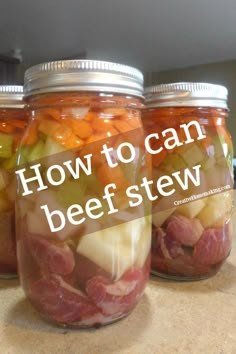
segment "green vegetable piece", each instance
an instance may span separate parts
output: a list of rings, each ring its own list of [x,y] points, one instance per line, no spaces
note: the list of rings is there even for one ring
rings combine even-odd
[[[10,158],[13,152],[12,149],[13,142],[13,138],[12,135],[7,134],[3,133],[0,133],[0,158]]]
[[[214,158],[215,156],[216,160],[223,157],[221,156],[224,156],[223,145],[224,142],[225,144],[224,136],[222,134],[218,134],[212,137],[212,141],[214,148]]]
[[[49,156],[66,151],[66,149],[62,146],[49,137],[46,140],[44,147],[44,149],[43,154],[45,158],[45,156]]]
[[[0,191],[4,190],[8,184],[9,182],[9,175],[4,169],[0,169]]]
[[[214,145],[215,157],[219,165],[223,165],[224,166],[226,162],[230,170],[233,170],[233,148],[232,143],[230,144],[227,143],[223,134],[218,134],[214,136],[213,136],[212,140]]]
[[[20,146],[18,150],[17,165],[18,166],[25,164],[28,162],[28,156],[31,150],[31,147],[27,146]]]
[[[85,200],[85,193],[87,185],[86,181],[85,179],[80,177],[78,180],[69,180],[63,181],[65,182],[60,185],[60,188],[57,188],[55,192],[57,201],[64,207],[67,208],[73,204],[84,204]]]
[[[5,169],[11,169],[15,168],[16,164],[16,153],[13,153],[9,159],[4,159],[3,163],[0,165]]]
[[[29,153],[28,158],[28,162],[32,162],[36,160],[40,159],[44,157],[44,147],[45,145],[43,141],[41,140],[39,140],[32,148],[31,146],[31,151]]]

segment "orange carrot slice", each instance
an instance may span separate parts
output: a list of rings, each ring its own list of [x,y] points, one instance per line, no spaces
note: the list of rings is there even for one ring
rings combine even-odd
[[[109,145],[109,140],[106,134],[104,133],[100,134],[94,134],[89,138],[86,140],[86,144],[81,151],[81,155],[86,156],[84,155],[91,154],[93,155],[93,162],[94,166],[98,166],[106,161],[105,155],[101,154],[101,152],[103,148],[103,144],[108,143]]]
[[[108,138],[107,134],[105,133],[100,133],[98,134],[94,134],[89,138],[86,140],[86,144],[88,144],[100,141],[100,140],[104,140]],[[104,141],[102,141],[102,144],[104,144]]]
[[[69,149],[73,149],[74,148],[83,146],[84,144],[83,140],[79,138],[75,135],[72,132],[70,128],[63,124],[59,125],[55,130],[52,136],[55,141]]]
[[[91,124],[84,120],[79,120],[71,118],[70,118],[66,120],[66,123],[71,129],[74,134],[83,139],[87,139],[88,138],[92,135],[93,131]]]
[[[38,129],[43,133],[48,136],[52,137],[55,133],[55,132],[58,128],[59,130],[61,125],[59,123],[52,120],[44,120],[40,122],[39,127]]]
[[[160,153],[156,154],[153,154],[152,157],[152,163],[154,167],[158,167],[163,161],[165,158],[167,154],[167,152],[164,148]]]
[[[68,139],[63,141],[62,144],[64,146],[68,149],[80,148],[84,145],[84,141],[81,139],[72,134]]]
[[[127,110],[124,108],[107,108],[105,109],[104,109],[102,113],[107,116],[111,118],[116,118],[116,119],[118,118],[127,119]]]
[[[92,128],[93,126],[94,131],[101,132],[107,133],[105,134],[109,137],[110,137],[114,135],[118,134],[117,128],[116,130],[113,125],[113,120],[111,119],[106,119],[98,118],[98,117],[94,119],[92,123]]]
[[[91,122],[92,121],[97,118],[97,114],[98,113],[94,112],[89,111],[85,116],[84,119]]]
[[[10,123],[12,126],[20,129],[24,129],[26,127],[27,123],[25,120],[19,120],[13,119],[15,120],[11,120]]]
[[[140,128],[142,127],[142,123],[140,119],[137,117],[133,118],[128,118],[130,119],[126,122],[131,126],[131,128],[135,129],[136,128]]]
[[[0,131],[5,133],[12,134],[14,131],[14,127],[12,127],[9,123],[1,122],[0,125]]]
[[[61,121],[62,116],[60,110],[52,108],[47,108],[42,110],[41,109],[41,113],[45,116],[46,115],[47,117],[47,115],[54,119],[54,120]]]
[[[117,129],[120,133],[124,133],[129,131],[133,129],[132,128],[126,121],[114,120],[113,119],[113,124],[116,129],[117,127]]]
[[[119,190],[123,188],[127,188],[128,184],[120,167],[119,166],[119,165],[113,168],[109,167],[110,166],[106,163],[102,165],[97,169],[97,175],[103,187],[111,183],[115,183],[117,190]]]
[[[22,143],[24,145],[30,145],[35,144],[38,138],[38,123],[37,121],[33,121],[28,127],[25,132],[23,136]]]

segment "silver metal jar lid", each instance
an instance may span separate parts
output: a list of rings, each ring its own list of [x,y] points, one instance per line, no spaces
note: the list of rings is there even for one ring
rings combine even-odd
[[[23,86],[15,85],[0,85],[0,108],[24,108],[23,99]]]
[[[165,107],[188,106],[210,107],[228,109],[227,105],[227,101],[228,91],[224,86],[206,83],[184,82],[179,83],[162,84],[160,85],[147,87],[144,91],[145,102],[147,107]]]
[[[25,82],[24,89],[26,97],[36,94],[51,92],[74,91],[90,91],[118,93],[143,97],[143,75],[138,69],[128,66],[120,64],[102,61],[90,60],[65,60],[45,63],[34,66],[28,69],[25,74]]]

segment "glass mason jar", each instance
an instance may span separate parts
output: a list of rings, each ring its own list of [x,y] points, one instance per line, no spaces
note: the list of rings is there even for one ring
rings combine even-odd
[[[180,280],[194,280],[206,278],[216,273],[224,262],[230,253],[232,233],[231,220],[233,197],[233,171],[232,167],[233,149],[230,135],[227,130],[225,121],[228,116],[227,101],[227,89],[221,86],[201,83],[175,83],[148,87],[145,92],[146,108],[143,113],[143,123],[147,133],[147,149],[152,156],[153,176],[153,194],[158,197],[152,202],[152,238],[151,265],[152,273],[165,278]]]
[[[23,86],[8,86],[0,86],[0,239],[1,243],[0,252],[0,278],[13,278],[17,276],[16,246],[15,233],[15,170],[16,150],[18,142],[26,125],[26,121],[23,100]]]
[[[26,294],[33,305],[45,319],[60,325],[82,328],[103,325],[124,317],[134,308],[142,295],[149,276],[150,267],[151,223],[147,213],[148,203],[143,203],[137,208],[130,208],[126,188],[139,183],[141,177],[151,173],[151,161],[144,148],[143,130],[141,122],[141,109],[143,105],[142,92],[143,78],[141,72],[134,68],[114,63],[86,60],[52,62],[35,66],[25,72],[25,100],[31,114],[31,120],[21,143],[18,157],[17,184],[18,188],[17,213],[17,247],[21,282]]]

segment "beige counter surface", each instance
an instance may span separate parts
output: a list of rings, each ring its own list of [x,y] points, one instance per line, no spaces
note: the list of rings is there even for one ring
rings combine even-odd
[[[76,354],[110,354],[114,353],[125,354],[172,354],[176,353],[185,354],[236,354],[236,241],[234,246],[230,256],[220,272],[215,276],[207,280],[197,282],[183,283],[170,282],[151,278],[142,300],[131,314],[126,318],[112,325],[95,330],[72,330],[55,327],[43,321],[26,300],[17,280],[9,281],[0,281],[0,354],[8,354],[12,353],[23,354]]]

